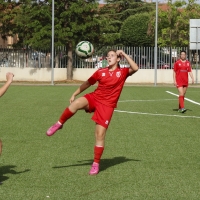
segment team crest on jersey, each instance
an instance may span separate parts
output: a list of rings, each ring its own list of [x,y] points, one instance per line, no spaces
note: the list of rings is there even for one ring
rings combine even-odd
[[[105,76],[105,73],[102,73],[102,76]]]
[[[181,63],[179,63],[179,66],[181,66]]]
[[[118,77],[118,79],[121,75],[121,72],[119,71],[120,72],[116,72],[116,77]]]

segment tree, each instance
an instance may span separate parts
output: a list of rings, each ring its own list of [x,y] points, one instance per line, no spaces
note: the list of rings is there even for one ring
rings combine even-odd
[[[185,8],[186,9],[183,9],[180,16],[178,16],[175,27],[177,28],[178,35],[177,42],[178,42],[177,46],[188,46],[189,44],[189,31],[190,33],[189,27],[190,19],[200,19],[200,5],[196,3],[195,2],[194,0],[190,0]]]
[[[55,37],[55,47],[65,44],[68,50],[67,54],[68,58],[67,69],[67,79],[72,80],[72,53],[75,46],[79,41],[84,40],[88,40],[94,44],[99,38],[99,22],[97,13],[98,3],[94,0],[59,0],[55,2],[55,31],[54,29]],[[51,16],[52,0],[36,1],[27,0],[23,2],[20,0],[20,8],[16,17],[11,20],[15,27],[11,30],[11,25],[10,27],[3,23],[10,31],[14,30],[15,32],[19,34],[20,41],[23,45],[27,45],[36,48],[41,48],[45,47],[50,49],[51,45],[51,27],[52,21]]]
[[[200,18],[200,5],[196,4],[194,0],[190,0],[188,3],[185,1],[177,1],[173,3],[170,0],[167,5],[167,10],[163,10],[159,9],[158,16],[158,45],[163,47],[170,46],[188,46],[189,42],[189,20],[192,19],[196,19]],[[148,34],[153,35],[154,35],[155,25],[155,13],[153,13],[151,18],[151,22],[149,26]]]
[[[159,27],[158,36],[159,34],[158,41],[158,45],[163,46],[177,46],[179,42],[179,27],[177,27],[177,21],[179,17],[180,17],[182,12],[184,12],[183,7],[184,6],[186,5],[186,2],[182,1],[181,2],[177,1],[173,3],[170,0],[167,5],[168,5],[168,7],[166,11],[159,11],[159,16],[158,14],[159,22]]]
[[[147,13],[140,13],[142,14],[138,14],[131,16],[125,20],[121,28],[121,32],[120,30],[121,35],[121,39],[124,44],[130,46],[151,46],[153,41],[153,40],[152,36],[147,34],[149,21],[150,19],[150,15]]]
[[[17,8],[19,7],[19,3],[8,1],[0,0],[0,34],[3,39],[6,40],[8,36],[14,36],[17,32],[14,31],[16,26],[16,24],[12,22],[17,15]]]
[[[105,45],[124,45],[122,40],[121,39],[121,35],[120,33],[121,27],[126,19],[134,15],[139,13],[150,12],[154,9],[154,4],[142,2],[141,0],[125,0],[127,1],[121,0],[107,0],[107,4],[101,8],[99,13],[101,17],[105,17],[104,23],[104,27],[102,27],[103,32],[102,41]]]

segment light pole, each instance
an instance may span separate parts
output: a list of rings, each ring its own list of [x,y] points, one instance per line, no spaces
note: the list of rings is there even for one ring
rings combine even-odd
[[[52,67],[51,74],[51,85],[54,85],[54,0],[52,0],[52,38],[51,53],[51,69]]]
[[[156,13],[155,28],[155,42],[154,57],[154,84],[156,87],[157,83],[157,36],[158,22],[158,0],[156,0]]]

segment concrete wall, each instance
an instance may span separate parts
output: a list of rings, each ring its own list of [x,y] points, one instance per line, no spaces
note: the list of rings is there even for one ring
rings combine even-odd
[[[16,68],[14,67],[10,68],[4,67],[0,67],[0,81],[5,81],[5,75],[7,72],[11,72],[15,74],[14,80],[17,81],[35,81],[50,82],[52,73],[51,72],[51,68]],[[134,74],[126,80],[126,83],[154,83],[155,71],[152,69],[141,69],[136,73]],[[96,69],[75,68],[73,72],[73,79],[76,80],[84,81],[88,79],[96,70]],[[173,75],[172,77],[173,72],[172,70],[168,70],[158,69],[157,72],[157,83],[166,83],[168,84],[173,83]],[[65,68],[54,68],[54,81],[62,81],[67,79],[67,69]],[[196,70],[193,70],[193,72],[195,80],[196,80]],[[198,73],[197,77],[200,77],[200,74],[198,69],[197,73]],[[200,82],[199,80],[198,83]]]
[[[14,67],[10,68],[6,67],[2,67],[1,69],[0,67],[0,81],[5,80],[5,76],[6,72],[11,72],[15,75],[14,80],[17,81],[51,81],[51,68],[18,68]],[[54,71],[54,81],[66,80],[67,77],[66,72],[67,74],[67,69],[65,68],[55,68]]]

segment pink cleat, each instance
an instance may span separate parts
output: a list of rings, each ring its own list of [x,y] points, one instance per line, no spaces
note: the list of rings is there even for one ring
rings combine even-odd
[[[46,135],[48,136],[52,136],[57,130],[62,129],[63,125],[57,122],[58,123],[56,123],[47,130]]]
[[[91,167],[89,174],[90,175],[95,175],[99,173],[99,164],[94,162]]]

